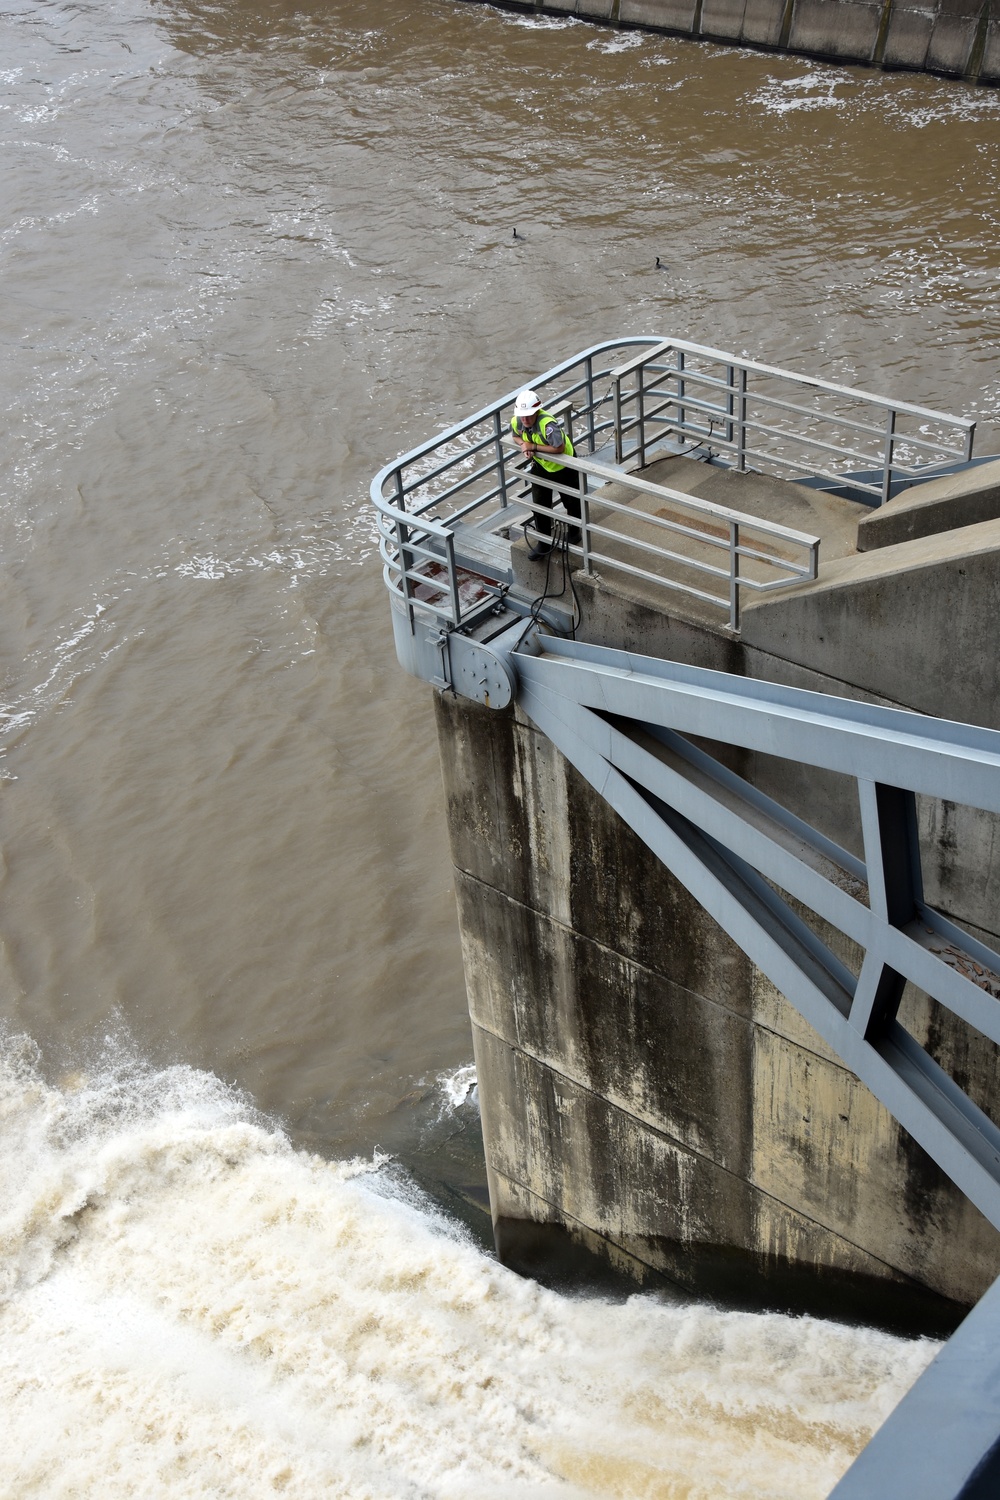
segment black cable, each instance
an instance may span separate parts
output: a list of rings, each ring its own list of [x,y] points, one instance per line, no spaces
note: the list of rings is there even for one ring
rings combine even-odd
[[[549,582],[553,552],[551,546],[546,558],[546,572],[543,592],[532,601],[525,627],[518,639],[515,650],[519,649],[532,628],[537,628],[540,621],[540,612],[549,596]],[[525,531],[525,538],[527,541],[527,535]]]
[[[568,584],[574,602],[570,627],[570,638],[575,640],[577,627],[582,621],[582,606],[576,587],[569,555],[569,525],[561,521],[554,521],[552,546],[546,557],[546,572],[543,590],[532,602],[525,628],[519,637],[515,649],[519,648],[532,627],[537,627],[542,621],[541,612],[547,602],[565,598]],[[561,568],[560,588],[556,591],[551,576],[554,556],[559,556]]]
[[[570,569],[569,578],[574,604],[571,627],[571,639],[576,640],[576,631],[579,625],[582,624],[582,605],[576,588],[574,575],[572,569]]]

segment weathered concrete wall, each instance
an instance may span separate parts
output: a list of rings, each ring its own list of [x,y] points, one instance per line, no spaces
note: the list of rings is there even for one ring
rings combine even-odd
[[[952,475],[909,488],[862,519],[857,528],[857,549],[867,551],[942,533],[986,521],[1000,519],[1000,459],[964,472]]]
[[[770,600],[766,608],[751,606],[744,613],[742,635],[745,643],[857,687],[865,693],[888,698],[933,715],[996,728],[1000,691],[1000,654],[984,645],[993,639],[1000,608],[1000,520],[993,520],[836,560],[822,568],[820,580],[808,592],[796,587]]]
[[[528,1270],[551,1261],[567,1236],[642,1278],[662,1275],[702,1292],[780,1306],[837,1309],[896,1325],[944,1326],[1000,1273],[1000,1238],[736,946],[534,727],[514,710],[501,715],[455,698],[439,698],[437,712],[498,1247],[503,1258]],[[746,611],[741,641],[660,608],[642,591],[579,578],[587,639],[750,675],[1000,726],[1000,682],[981,645],[1000,598],[1000,521],[831,563],[821,582]],[[1000,939],[995,819],[929,801],[920,806],[927,898],[995,947]],[[909,989],[899,1019],[989,1112],[996,1113],[1000,1067],[997,1048]],[[846,843],[860,847],[855,787],[848,780],[745,754],[736,769]],[[848,941],[803,913],[856,974],[861,958]]]
[[[639,27],[698,39],[798,53],[836,61],[935,72],[990,84],[1000,83],[1000,6],[996,0],[804,0],[543,0],[502,0],[507,8],[571,14],[609,24]]]

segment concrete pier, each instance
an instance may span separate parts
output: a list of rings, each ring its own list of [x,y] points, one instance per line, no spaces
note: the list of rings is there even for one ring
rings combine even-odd
[[[925,71],[993,85],[1000,83],[1000,8],[995,0],[928,0],[918,5],[911,0],[550,0],[537,4],[506,0],[507,8],[574,15],[601,23],[644,28],[693,39],[800,54],[842,63],[856,63],[880,68]]]
[[[948,1330],[1000,1272],[1000,1237],[683,888],[516,708],[500,713],[451,695],[438,695],[437,712],[497,1245],[502,1259],[525,1271],[547,1273],[570,1255],[589,1255],[644,1284],[663,1280],[738,1302],[863,1317],[892,1326]],[[993,641],[1000,597],[1000,463],[906,491],[877,511],[791,484],[669,458],[647,472],[661,483],[822,535],[821,577],[746,607],[738,636],[720,625],[707,607],[640,582],[578,574],[583,639],[769,680],[1000,728],[1000,683]],[[919,805],[927,901],[994,948],[1000,939],[995,818],[926,798]],[[851,849],[861,850],[854,781],[741,752],[732,768]],[[995,1119],[1000,1065],[996,1047],[909,985],[899,1016],[907,1028]],[[851,942],[801,913],[855,973],[860,959]],[[515,547],[519,575],[528,582],[545,571]],[[975,982],[1000,996],[1000,976],[982,972]]]

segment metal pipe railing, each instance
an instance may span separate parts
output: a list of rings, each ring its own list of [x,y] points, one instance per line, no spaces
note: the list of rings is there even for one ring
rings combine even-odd
[[[963,418],[763,364],[683,340],[664,340],[628,360],[613,373],[618,462],[624,461],[623,433],[637,430],[635,451],[642,466],[648,444],[646,426],[653,420],[680,439],[698,438],[734,455],[737,469],[743,470],[750,459],[765,467],[778,464],[812,474],[809,458],[812,453],[832,453],[879,473],[878,483],[860,482],[856,487],[880,504],[889,498],[897,478],[913,478],[915,471],[895,456],[901,450],[927,452],[929,463],[971,459],[975,422]],[[779,382],[784,391],[813,392],[819,402],[830,400],[879,414],[878,424],[818,404],[812,407],[762,388],[764,382]],[[777,427],[762,418],[761,408],[789,413],[803,420],[795,428]],[[846,446],[841,433],[863,433],[879,440],[877,450],[869,452]],[[726,399],[724,408],[692,394],[692,386],[718,391]],[[960,445],[926,434],[927,423],[960,435]],[[790,444],[799,450],[795,463],[760,438],[776,440],[778,449]],[[707,429],[688,420],[692,409],[710,417]],[[721,367],[724,376],[696,367],[691,359]],[[900,430],[904,419],[923,424],[923,431]],[[650,398],[665,403],[651,412]],[[669,420],[662,414],[672,407],[674,415]],[[816,427],[826,428],[826,436],[819,436]],[[717,418],[722,431],[713,430]]]
[[[661,412],[673,408],[678,412],[676,427],[692,426],[684,421],[683,412],[690,408],[709,414],[731,425],[729,409],[706,400],[685,393],[683,408],[675,393],[646,385],[643,392],[643,420],[647,423],[658,418]],[[807,416],[812,420],[852,432],[858,432],[884,439],[886,432],[885,421],[878,427],[843,416],[818,413],[791,402],[758,393],[754,398],[760,406],[766,405],[778,411]],[[927,450],[936,460],[943,457],[964,460],[967,456],[967,441],[958,447],[908,432],[901,440],[908,446]],[[836,447],[797,429],[772,427],[759,419],[749,424],[766,433],[774,433],[813,447]],[[623,430],[628,431],[640,424],[637,416],[628,420],[622,419]],[[649,397],[663,397],[662,405],[651,411],[647,404]],[[725,391],[729,389],[723,382],[705,381],[699,383]],[[870,459],[872,455],[844,450],[847,456]],[[695,377],[688,375],[687,384],[694,383]],[[716,441],[732,441],[727,429],[727,437]],[[894,419],[895,413],[890,411],[889,418]],[[730,400],[736,393],[730,390]]]
[[[730,626],[738,629],[740,588],[760,589],[817,576],[819,540],[807,534],[706,501],[583,457],[564,455],[563,466],[581,474],[580,489],[559,479],[558,474],[547,475],[544,484],[558,495],[581,500],[580,542],[567,544],[569,552],[581,558],[584,571],[591,574],[595,563],[719,607],[728,613]],[[388,505],[398,540],[395,550],[384,533],[381,547],[387,586],[404,594],[411,622],[416,612],[444,619],[456,629],[464,622],[455,577],[455,524],[473,508],[471,502],[444,522],[420,515],[419,526],[403,526],[398,508]],[[634,527],[645,528],[647,536],[635,536],[595,520],[592,510],[595,500],[586,481],[621,484],[633,495],[647,495],[678,507],[688,519],[648,513],[603,493],[596,502],[602,514],[626,517]],[[680,552],[656,539],[657,535],[680,537],[697,547],[726,553],[726,562],[720,566],[696,554]],[[804,554],[803,560],[785,557],[741,539],[747,535],[767,539]],[[779,578],[765,583],[743,573],[740,559],[778,570]],[[517,500],[525,519],[536,515],[552,525],[552,511],[523,495]],[[517,478],[527,481],[531,474],[519,449],[511,445],[504,456]],[[719,580],[723,591],[714,594],[677,575],[678,570]],[[448,585],[434,577],[422,575],[414,558],[447,569]],[[421,580],[436,592],[433,599],[420,601],[412,591]],[[595,548],[595,539],[608,539],[618,554]],[[640,566],[635,554],[656,561],[660,570]],[[568,518],[569,527],[576,529],[575,518]],[[446,593],[451,607],[442,607]]]
[[[739,628],[741,587],[760,592],[818,577],[819,538],[779,524],[755,517],[616,470],[591,460],[563,456],[562,463],[585,477],[591,476],[661,500],[666,499],[690,512],[692,524],[660,514],[648,514],[627,502],[615,501],[602,494],[596,502],[603,509],[629,518],[629,522],[683,537],[700,546],[727,552],[728,562],[724,567],[600,524],[587,516],[581,520],[581,543],[568,543],[569,552],[582,556],[584,572],[591,573],[596,562],[728,610],[730,628]],[[611,538],[618,548],[648,554],[678,567],[725,581],[726,593],[714,595],[670,575],[642,568],[620,556],[594,551],[593,540],[597,536]],[[805,553],[801,562],[742,543],[740,533],[748,531]],[[780,570],[779,578],[764,582],[742,573],[741,558]],[[560,483],[553,477],[545,483],[562,495],[572,498],[580,493],[573,486]],[[725,530],[721,536],[705,528],[712,520]],[[550,514],[532,505],[532,512]],[[576,526],[571,517],[567,525]]]
[[[720,605],[737,628],[741,590],[769,591],[817,575],[819,540],[640,479],[631,469],[644,466],[657,445],[692,441],[727,459],[739,471],[750,467],[844,484],[846,475],[828,467],[830,458],[872,473],[850,478],[851,487],[883,503],[897,483],[946,460],[971,458],[975,423],[965,419],[767,365],[683,340],[638,336],[600,343],[552,368],[533,383],[552,392],[548,405],[562,405],[575,429],[576,456],[563,461],[580,474],[580,491],[546,480],[554,491],[580,497],[581,543],[571,547],[587,573],[598,563]],[[455,563],[455,528],[469,527],[487,533],[510,527],[513,509],[519,522],[544,512],[526,497],[520,450],[506,442],[513,392],[383,467],[372,483],[386,584],[403,598],[412,630],[416,613],[431,615],[457,629],[465,623]],[[681,508],[691,524],[666,520],[590,492],[588,481],[624,483],[634,496],[652,492]],[[688,582],[639,566],[639,558],[655,555],[664,568],[705,572],[725,582],[725,595],[711,595]],[[720,569],[657,542],[669,532],[691,545],[725,549],[729,561]],[[595,504],[607,515],[623,515],[646,530],[646,540],[601,526],[592,513]],[[776,539],[806,556],[803,563],[763,553],[751,543],[754,537]],[[607,437],[613,437],[616,469],[600,463],[593,457]],[[746,566],[778,568],[780,576],[766,581],[746,573]],[[618,556],[594,549],[594,541],[613,535]],[[432,603],[414,596],[422,581],[434,591]],[[879,440],[870,453],[856,440],[859,434]],[[788,426],[773,421],[778,412],[800,420]],[[428,578],[420,569],[443,568],[445,577]],[[947,429],[950,442],[927,431]],[[928,461],[916,463],[914,449]]]
[[[753,394],[756,401],[794,414],[865,432],[873,436],[882,437],[885,425],[862,422],[839,413],[827,413],[760,391]],[[734,377],[732,373],[725,379],[685,367],[686,384],[698,384],[715,389],[732,397],[735,387]],[[975,424],[967,420],[930,412],[915,407],[913,415],[937,416],[964,429],[968,427],[974,428]],[[668,377],[676,374],[676,367],[650,362],[646,367]],[[938,449],[940,443],[911,433],[908,440],[931,449]],[[882,398],[871,398],[860,392],[859,399],[879,401],[895,410],[904,410],[902,406],[887,402]],[[646,394],[668,394],[676,400],[676,393],[655,392],[652,387],[646,387]],[[948,449],[957,456],[962,456],[964,450]],[[721,408],[714,408],[724,415],[729,415]],[[800,379],[789,372],[789,379]]]

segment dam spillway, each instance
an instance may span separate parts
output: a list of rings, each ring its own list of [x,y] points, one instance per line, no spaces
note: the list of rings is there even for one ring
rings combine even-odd
[[[605,419],[593,352],[550,376],[551,402],[575,428],[585,504],[580,545],[561,548],[562,581],[553,586],[553,556],[532,563],[517,528],[533,524],[498,406],[469,420],[466,452],[446,433],[437,466],[426,452],[379,475],[384,535],[400,660],[434,683],[497,1247],[502,1259],[531,1273],[585,1250],[646,1284],[662,1279],[739,1304],[820,1310],[895,1326],[952,1329],[1000,1270],[1000,1138],[990,1116],[997,1078],[998,919],[990,869],[996,811],[996,687],[981,649],[995,600],[1000,544],[1000,463],[971,460],[971,429],[942,414],[882,405],[861,419],[850,403],[879,401],[678,341],[634,340],[645,348],[610,371],[614,416]],[[555,719],[532,697],[538,620],[577,639],[566,651],[635,683],[658,664],[702,689],[730,680],[777,695],[756,738],[693,718],[678,751],[695,771],[677,823],[652,791],[649,812],[689,845],[708,885],[669,857],[609,789],[614,753],[599,745],[595,772],[563,734],[574,692],[551,677]],[[707,779],[748,804],[744,825],[811,873],[802,888],[760,859],[757,886],[689,814]],[[783,689],[802,714],[864,723],[874,760],[795,750],[797,729],[777,706]],[[653,725],[600,685],[588,691],[597,741],[622,736],[622,714],[638,720],[630,755],[665,761]],[[903,771],[922,724],[948,748],[943,780]],[[726,864],[730,902],[711,913],[704,892]],[[816,473],[796,469],[795,442],[827,455]],[[489,483],[479,538],[468,494]],[[831,471],[829,454],[844,442],[856,468]],[[638,772],[619,774],[625,800],[644,789]],[[880,921],[891,938],[877,961],[869,938]],[[639,537],[649,522],[670,533],[659,545]],[[871,1068],[843,1042],[854,1026]],[[796,427],[774,427],[776,409],[798,414]],[[705,551],[728,549],[728,575]],[[830,919],[850,906],[861,925]],[[819,880],[836,898],[808,899]]]
[[[808,65],[789,57],[446,4],[6,6],[4,1019],[46,1053],[47,1080],[85,1114],[85,1073],[113,1006],[140,1055],[210,1069],[325,1158],[371,1157],[375,1142],[409,1164],[438,1098],[400,1106],[418,1081],[472,1062],[430,690],[394,670],[384,596],[368,556],[369,518],[358,508],[373,467],[626,318],[977,417],[991,430],[995,235],[991,226],[1000,95],[919,75]],[[380,1227],[379,1199],[355,1250],[335,1243],[322,1216],[294,1246],[296,1291],[286,1277],[287,1218],[304,1178],[263,1145],[192,1204],[187,1188],[223,1149],[228,1124],[167,1185],[143,1124],[125,1132],[120,1188],[69,1222],[46,1191],[77,1162],[86,1189],[107,1110],[35,1167],[16,1150],[6,1156],[43,1210],[12,1243],[13,1261],[60,1226],[59,1265],[88,1268],[75,1296],[49,1302],[45,1284],[9,1304],[3,1476],[11,1487],[33,1451],[47,1489],[113,1487],[111,1475],[150,1494],[159,1462],[182,1465],[191,1490],[210,1487],[221,1471],[245,1499],[270,1486],[258,1446],[260,1382],[199,1377],[231,1354],[266,1384],[266,1406],[277,1417],[311,1381],[320,1434],[340,1431],[337,1359],[369,1355],[385,1325],[366,1330],[362,1285],[398,1269],[403,1344],[386,1366],[402,1383],[433,1361],[426,1322],[459,1302],[485,1404],[508,1392],[510,1423],[476,1427],[473,1382],[412,1407],[400,1384],[395,1433],[414,1436],[408,1463],[369,1408],[348,1468],[329,1457],[332,1488],[430,1486],[461,1458],[483,1487],[537,1445],[546,1412],[600,1430],[578,1393],[613,1347],[623,1406],[690,1397],[692,1471],[785,1491],[788,1500],[824,1494],[799,1463],[826,1464],[830,1409],[856,1446],[883,1408],[866,1399],[873,1362],[908,1384],[924,1345],[767,1314],[757,1319],[649,1299],[599,1310],[588,1299],[553,1299],[400,1220],[399,1238]],[[522,205],[524,159],[504,149],[529,99],[560,167],[559,190],[529,216]],[[192,1451],[173,1442],[188,1407],[169,1356],[195,1312],[205,1339],[188,1363],[203,1398],[204,1445]],[[618,1429],[679,1486],[675,1425]],[[148,1308],[154,1335],[119,1362],[124,1298]],[[159,1435],[122,1449],[122,1421],[150,1398],[163,1411]],[[763,1439],[763,1422],[797,1428],[787,1468]],[[821,1338],[839,1390],[809,1383],[809,1356]],[[234,1276],[253,1261],[242,1336],[231,1314]],[[435,1266],[444,1302],[427,1303],[411,1252]],[[52,1423],[65,1399],[87,1440],[71,1442]],[[354,1319],[325,1289],[359,1278]],[[280,1309],[270,1358],[254,1333]],[[705,1424],[695,1400],[707,1388],[719,1419]],[[191,1127],[186,1100],[177,1101],[177,1144]],[[322,1491],[303,1448],[290,1459]],[[252,1222],[231,1211],[242,1181]],[[317,1429],[298,1421],[283,1435],[307,1439]]]

